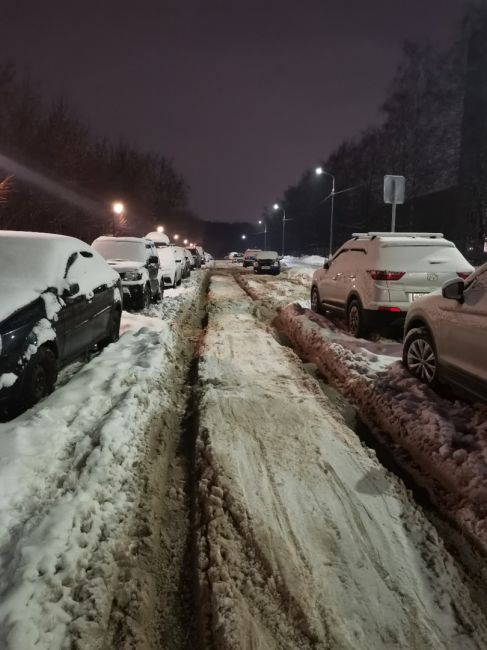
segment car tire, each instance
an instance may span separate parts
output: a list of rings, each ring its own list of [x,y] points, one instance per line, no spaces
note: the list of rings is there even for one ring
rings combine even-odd
[[[358,299],[354,298],[349,302],[347,309],[347,326],[350,334],[356,338],[366,338],[370,333],[370,328],[363,309]]]
[[[312,311],[318,314],[322,314],[323,312],[321,305],[321,301],[320,299],[319,292],[316,286],[313,286],[311,290],[310,298],[311,308]]]
[[[164,288],[163,281],[161,281],[158,286],[158,290],[153,299],[155,303],[159,303],[161,302],[163,298]]]
[[[99,347],[103,348],[119,340],[120,332],[121,314],[119,310],[115,309],[112,313],[110,319],[107,335],[102,341],[99,345]]]
[[[403,363],[411,374],[424,383],[432,387],[438,386],[438,359],[435,344],[429,332],[425,327],[411,329],[407,334],[404,340],[403,351]]]
[[[57,378],[57,364],[56,357],[53,351],[46,347],[40,347],[37,351],[31,358],[26,366],[22,380],[22,390],[16,405],[21,412],[31,407],[53,391]]]

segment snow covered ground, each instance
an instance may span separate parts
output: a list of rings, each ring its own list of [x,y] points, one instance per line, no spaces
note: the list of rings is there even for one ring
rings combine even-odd
[[[209,323],[200,365],[201,412],[196,454],[197,484],[197,537],[202,633],[216,648],[405,648],[481,648],[487,645],[487,625],[456,567],[431,525],[415,506],[402,484],[382,467],[373,454],[365,449],[291,351],[281,346],[266,325],[256,318],[255,305],[229,274],[216,274],[212,278],[209,299]]]
[[[167,291],[162,305],[153,305],[146,315],[123,313],[121,338],[88,363],[73,364],[62,373],[57,390],[37,406],[9,423],[0,424],[0,647],[12,650],[103,647],[114,595],[120,587],[120,562],[131,553],[130,531],[140,496],[139,483],[146,469],[143,464],[149,442],[147,432],[154,417],[171,420],[170,414],[181,407],[179,396],[174,391],[170,381],[181,361],[179,351],[187,346],[181,324],[195,311],[205,273],[192,274],[192,279],[180,288]]]
[[[303,300],[303,290],[309,292],[309,284],[303,280],[302,287],[288,281],[283,273],[281,288],[275,280],[263,276],[257,280],[242,273],[240,281],[258,301],[267,306],[280,310],[276,325],[290,340],[303,357],[316,364],[332,385],[339,389],[357,408],[362,417],[372,426],[389,436],[386,441],[395,456],[430,494],[436,503],[481,545],[487,552],[487,408],[480,405],[473,406],[460,400],[448,399],[439,395],[410,376],[401,365],[402,346],[400,342],[381,338],[376,341],[356,340],[327,318],[314,314],[307,309],[310,304]],[[286,300],[295,304],[284,305]]]

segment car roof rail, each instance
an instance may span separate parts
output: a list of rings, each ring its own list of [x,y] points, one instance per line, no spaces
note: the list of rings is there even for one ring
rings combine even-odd
[[[370,232],[366,233],[354,233],[351,237],[358,238],[371,238],[382,237],[395,238],[408,238],[406,237],[415,238],[419,237],[426,238],[430,238],[434,239],[439,238],[444,238],[444,233],[435,232],[437,233],[429,232]]]

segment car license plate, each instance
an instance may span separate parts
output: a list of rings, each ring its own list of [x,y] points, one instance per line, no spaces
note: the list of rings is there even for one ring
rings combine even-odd
[[[425,293],[412,293],[411,296],[411,300],[414,301],[418,300],[427,295],[429,294]]]
[[[261,267],[263,271],[264,270],[270,270],[271,267],[267,265],[265,265]]]

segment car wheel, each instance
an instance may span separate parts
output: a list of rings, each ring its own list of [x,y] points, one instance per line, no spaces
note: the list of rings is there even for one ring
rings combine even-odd
[[[357,299],[353,299],[349,304],[347,311],[347,321],[348,329],[351,335],[357,338],[364,338],[368,336],[369,332],[369,328],[366,322],[366,318],[363,311],[362,307]]]
[[[30,360],[24,372],[20,402],[18,405],[22,411],[32,406],[45,396],[52,392],[57,378],[57,364],[55,354],[48,348],[42,346]]]
[[[106,338],[99,344],[99,347],[103,348],[112,343],[118,341],[120,334],[120,330],[121,314],[117,308],[112,312],[111,316],[107,334]]]
[[[438,379],[438,364],[437,355],[434,343],[427,329],[425,328],[411,329],[406,336],[403,348],[403,362],[410,373],[425,383],[431,386],[436,386]]]
[[[312,287],[310,300],[311,304],[311,310],[316,313],[321,314],[322,312],[321,301],[319,295],[319,293],[317,287]]]

